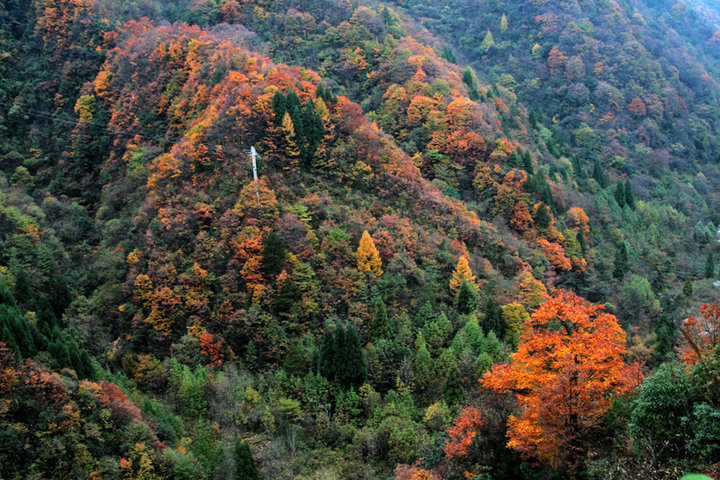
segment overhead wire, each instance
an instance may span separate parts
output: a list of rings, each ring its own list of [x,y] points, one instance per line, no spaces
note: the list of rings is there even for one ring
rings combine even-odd
[[[150,134],[147,129],[134,127],[130,129],[116,129],[107,124],[90,121],[84,123],[83,126],[97,128],[104,130],[116,135],[121,135],[133,137],[138,136],[145,139],[158,142],[167,139],[163,136]],[[78,118],[74,119],[61,114],[57,114],[52,112],[40,110],[28,107],[21,107],[24,114],[72,125],[78,125]],[[15,106],[7,102],[0,101],[0,104],[10,108]]]
[[[84,123],[82,126],[98,128],[114,135],[120,135],[130,137],[139,137],[154,142],[159,143],[169,140],[166,136],[155,134],[150,134],[148,129],[142,128],[120,129],[107,124],[90,121]],[[29,107],[23,107],[23,113],[37,117],[59,122],[75,126],[78,125],[79,119],[67,117],[66,115],[36,109]],[[221,145],[206,145],[216,150],[216,153],[221,150],[228,153],[225,143]],[[0,100],[0,105],[10,108],[16,105]]]

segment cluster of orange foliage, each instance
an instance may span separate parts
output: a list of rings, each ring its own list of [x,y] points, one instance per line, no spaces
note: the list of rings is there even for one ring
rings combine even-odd
[[[140,409],[113,383],[102,381],[98,383],[86,380],[78,382],[73,373],[65,371],[60,373],[50,372],[45,366],[30,359],[20,363],[8,349],[4,343],[0,342],[0,417],[5,421],[12,422],[16,415],[23,418],[23,422],[27,422],[28,412],[34,412],[50,409],[58,420],[48,426],[52,434],[74,433],[81,437],[87,433],[83,431],[88,411],[93,408],[109,409],[112,415],[109,421],[100,424],[105,431],[110,432],[127,424],[143,421]],[[15,393],[17,388],[23,388],[25,404],[17,404]],[[152,430],[148,430],[155,444],[160,445]]]
[[[124,423],[133,422],[138,422],[141,418],[141,414],[139,408],[129,400],[127,396],[121,391],[119,387],[114,384],[109,382],[101,381],[99,384],[99,392],[97,392],[100,403],[102,406],[110,409],[115,417],[119,419]]]
[[[680,331],[683,335],[684,341],[680,347],[680,356],[683,361],[689,365],[694,365],[711,355],[715,353],[716,348],[720,343],[720,304],[705,304],[700,307],[701,318],[689,317],[683,321]]]
[[[462,410],[456,419],[453,425],[449,428],[448,433],[450,437],[444,448],[444,452],[448,458],[459,457],[468,455],[469,449],[474,441],[478,436],[480,430],[485,422],[483,414],[476,408],[469,406]]]
[[[501,392],[508,391],[514,394],[518,403],[519,413],[508,418],[508,446],[530,456],[538,457],[554,466],[572,470],[587,450],[585,443],[591,433],[600,429],[603,417],[609,409],[615,397],[628,394],[641,380],[639,365],[627,365],[622,357],[626,354],[625,334],[614,316],[603,311],[603,306],[595,306],[570,292],[558,290],[535,311],[527,322],[516,352],[512,355],[510,364],[496,366],[482,377],[481,382],[487,388]]]
[[[641,117],[645,115],[647,111],[646,106],[642,99],[638,97],[634,97],[630,103],[627,107],[632,114],[637,117]]]
[[[394,475],[394,480],[440,480],[440,477],[436,476],[430,472],[419,467],[406,465],[399,465],[395,468]]]

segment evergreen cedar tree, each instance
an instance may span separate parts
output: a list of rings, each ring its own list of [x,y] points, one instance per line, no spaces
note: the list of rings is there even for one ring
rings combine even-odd
[[[470,314],[477,311],[479,301],[478,296],[477,288],[466,280],[463,280],[455,296],[455,306],[460,314]]]
[[[367,375],[367,370],[359,338],[353,324],[344,325],[340,324],[333,329],[326,328],[320,351],[319,368],[319,373],[327,379],[348,388],[353,387],[358,387],[364,383]]]
[[[249,446],[247,442],[238,437],[236,440],[234,451],[234,456],[237,476],[236,478],[243,480],[259,480],[260,476]]]
[[[714,257],[712,251],[709,251],[707,257],[706,261],[705,274],[705,278],[714,278],[716,269]]]
[[[380,258],[379,253],[370,235],[366,229],[362,235],[358,249],[356,253],[357,265],[360,272],[368,274],[371,278],[376,278],[382,275],[382,262]]]
[[[442,395],[443,400],[449,405],[454,406],[461,402],[465,398],[465,393],[461,373],[457,365],[457,362],[452,362],[451,366],[447,373],[447,377],[445,383],[443,384]]]
[[[385,304],[382,299],[378,299],[375,303],[371,325],[371,330],[370,334],[372,339],[387,339],[389,340],[392,334],[388,319],[387,310]]]
[[[639,365],[627,365],[623,358],[626,353],[625,334],[614,316],[603,311],[603,306],[594,306],[571,292],[558,290],[532,314],[520,339],[517,352],[511,355],[511,364],[497,365],[480,379],[484,387],[500,392],[513,392],[518,404],[518,412],[508,418],[508,446],[526,455],[538,458],[557,468],[572,472],[585,457],[588,439],[601,428],[603,418],[610,408],[615,397],[627,395],[641,380]]]

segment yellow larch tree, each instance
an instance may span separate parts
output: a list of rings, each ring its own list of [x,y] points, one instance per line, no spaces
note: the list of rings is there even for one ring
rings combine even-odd
[[[450,289],[452,294],[455,295],[455,294],[462,284],[464,280],[473,285],[477,288],[476,278],[473,274],[468,262],[467,258],[464,256],[460,258],[450,281]]]
[[[286,152],[286,156],[289,165],[283,168],[287,169],[297,169],[299,166],[299,159],[300,153],[296,134],[295,127],[289,113],[285,112],[281,124],[287,145]]]
[[[382,269],[382,261],[371,237],[367,230],[363,234],[356,255],[358,266],[358,270],[363,273],[367,273],[374,278],[381,276],[383,272]]]

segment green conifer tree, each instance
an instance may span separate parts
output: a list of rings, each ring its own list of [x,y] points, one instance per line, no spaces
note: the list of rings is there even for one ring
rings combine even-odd
[[[603,169],[598,159],[596,159],[593,166],[593,172],[592,176],[597,182],[600,187],[604,189],[609,185],[609,178],[607,174]]]
[[[12,333],[8,327],[8,326],[0,324],[0,341],[4,342],[9,350],[17,354],[21,354],[20,348],[17,341]]]
[[[523,168],[528,174],[529,175],[534,175],[534,169],[530,152],[526,150],[525,149],[522,153],[522,160]]]
[[[693,284],[691,280],[687,279],[684,284],[683,287],[683,294],[688,301],[691,299],[694,291]]]
[[[624,186],[624,191],[625,201],[626,205],[633,209],[635,208],[635,199],[634,195],[632,191],[632,187],[628,180],[626,180]]]
[[[46,324],[51,331],[58,326],[57,318],[47,297],[42,294],[38,296],[36,304],[37,314],[37,325],[42,329]]]
[[[336,366],[337,355],[335,349],[335,336],[332,330],[328,327],[326,327],[320,349],[319,369],[319,373],[329,381],[334,381],[336,374]]]
[[[457,60],[454,54],[450,48],[446,45],[444,45],[442,50],[441,57],[448,61],[449,62],[455,64],[457,64]]]
[[[581,250],[581,251],[584,256],[587,252],[587,245],[585,237],[585,232],[584,234],[581,230],[577,235],[577,240]]]
[[[431,391],[434,380],[434,364],[425,342],[422,332],[419,332],[415,343],[416,351],[414,361],[415,391],[422,397]]]
[[[52,307],[57,317],[61,318],[66,308],[72,303],[74,296],[65,279],[60,275],[55,275],[50,280],[50,284],[52,293],[50,301]]]
[[[465,324],[463,328],[468,338],[468,342],[472,349],[474,354],[478,354],[485,350],[485,336],[482,329],[479,324],[475,315]]]
[[[9,307],[16,307],[16,302],[14,297],[8,288],[4,284],[0,279],[0,305],[6,305]]]
[[[541,201],[537,208],[533,217],[535,227],[541,232],[548,229],[551,225],[552,219],[549,212],[549,208],[543,203]]]
[[[284,116],[287,111],[286,98],[280,90],[277,90],[274,95],[272,101],[272,107],[275,114],[275,119],[277,124],[281,123]]]
[[[502,316],[502,310],[496,303],[492,297],[489,297],[484,306],[484,314],[482,326],[485,332],[495,332],[495,334],[498,338],[502,338],[505,334],[506,326]]]
[[[455,304],[457,311],[461,314],[470,314],[476,312],[479,304],[478,292],[475,286],[466,281],[463,281],[455,296]]]
[[[660,318],[655,329],[657,341],[655,352],[655,358],[658,363],[664,361],[668,354],[672,352],[677,339],[678,330],[677,326],[670,316],[663,314]]]
[[[308,365],[308,357],[306,348],[304,343],[295,341],[289,347],[283,363],[283,369],[290,374],[302,377],[307,373]]]
[[[70,353],[66,343],[62,339],[59,333],[54,340],[50,344],[48,348],[48,352],[57,360],[58,364],[62,367],[68,367],[72,366],[71,362]]]
[[[468,67],[464,70],[462,80],[467,89],[469,98],[474,101],[479,100],[480,96],[477,82],[477,78],[474,72],[471,67]]]
[[[390,339],[391,335],[392,335],[388,319],[386,307],[384,302],[382,299],[378,299],[374,306],[370,335],[372,339]]]
[[[465,395],[464,388],[462,382],[461,373],[456,363],[453,363],[447,373],[445,382],[442,391],[442,399],[449,405],[455,405],[462,401]]]
[[[347,388],[360,386],[365,382],[367,375],[367,369],[360,342],[356,329],[352,323],[346,326],[339,324],[334,331],[326,329],[320,351],[319,373],[331,382],[335,382]]]
[[[85,367],[82,363],[79,352],[76,345],[72,345],[71,347],[68,347],[69,353],[70,365],[75,371],[79,378],[85,378]]]
[[[286,253],[285,245],[280,238],[275,232],[270,232],[263,241],[263,251],[262,264],[264,272],[273,277],[278,275],[282,270],[285,263]]]
[[[415,317],[415,324],[421,328],[433,321],[436,317],[431,303],[428,301],[422,305],[418,311]]]
[[[494,39],[490,30],[487,30],[486,36],[485,37],[479,48],[479,49],[481,53],[485,53],[491,48],[496,45],[495,44]]]
[[[16,347],[15,351],[24,357],[34,356],[38,351],[36,344],[36,340],[38,335],[37,329],[23,316],[19,312],[16,308],[4,304],[0,306],[0,326],[3,330],[7,329],[8,346],[12,344]],[[2,337],[5,338],[5,332]]]
[[[452,324],[443,311],[436,319],[427,325],[422,329],[423,335],[429,349],[434,354],[438,354],[449,340],[453,330]]]
[[[629,250],[627,244],[623,240],[618,247],[615,257],[615,264],[613,272],[613,277],[617,279],[623,279],[629,267]]]
[[[618,179],[614,192],[614,197],[619,207],[622,208],[626,205],[625,187],[622,181]]]
[[[14,271],[16,279],[14,297],[17,303],[24,306],[28,309],[33,306],[35,298],[36,297],[24,271],[22,270],[15,272]]]
[[[300,148],[301,156],[305,165],[309,165],[314,154],[324,135],[324,128],[321,117],[315,110],[314,104],[308,99],[301,111],[302,119],[302,136],[297,136],[300,140]]]
[[[297,109],[299,112],[300,106],[300,102],[296,92],[292,89],[290,89],[287,94],[285,98],[285,104],[287,111],[291,113],[292,117],[292,110]],[[293,122],[295,122],[296,118],[293,118]]]
[[[80,361],[83,366],[84,370],[83,376],[88,379],[93,380],[95,376],[95,372],[94,372],[90,357],[86,349],[80,349]]]
[[[241,480],[259,480],[260,476],[256,464],[249,446],[246,442],[239,437],[238,436],[235,443],[234,454],[236,479]]]
[[[542,193],[542,199],[545,204],[549,207],[551,212],[556,213],[557,212],[553,195],[549,185],[547,182],[544,182]]]
[[[367,369],[360,342],[355,326],[349,323],[344,330],[344,346],[343,353],[345,358],[344,365],[344,370],[341,381],[347,387],[359,387],[365,382],[367,375]]]
[[[709,251],[707,256],[705,270],[705,278],[711,279],[715,277],[716,268],[714,258],[713,252]]]

